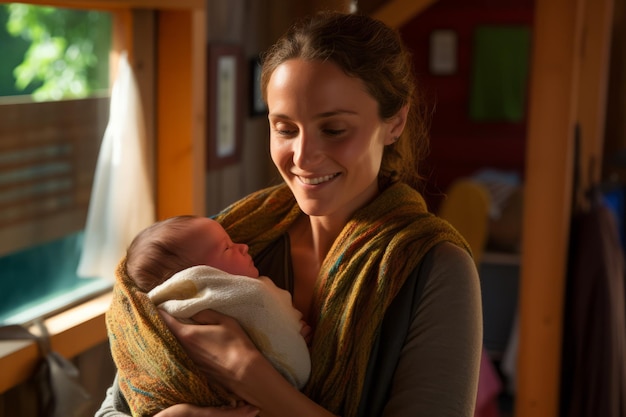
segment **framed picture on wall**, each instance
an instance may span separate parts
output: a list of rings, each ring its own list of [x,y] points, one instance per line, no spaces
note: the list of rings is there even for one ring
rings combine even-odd
[[[457,35],[455,31],[448,29],[439,29],[431,31],[429,42],[429,69],[432,75],[453,75],[457,70]]]
[[[242,116],[243,104],[243,92],[245,85],[244,69],[242,51],[241,47],[234,45],[214,45],[209,45],[208,58],[208,79],[207,84],[208,92],[207,107],[208,111],[207,126],[207,170],[213,170],[238,162],[241,156],[243,124]]]
[[[254,117],[261,116],[267,116],[268,109],[262,97],[261,82],[261,71],[262,69],[260,57],[255,57],[249,60],[250,66],[250,91],[249,98],[250,116]]]

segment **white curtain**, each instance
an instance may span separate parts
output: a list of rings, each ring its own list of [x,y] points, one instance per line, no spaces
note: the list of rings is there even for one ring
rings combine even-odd
[[[149,170],[148,147],[140,98],[135,78],[125,52],[120,58],[117,78],[112,90],[109,121],[101,145],[95,173],[85,231],[83,249],[77,273],[81,277],[96,277],[113,280],[116,267],[131,241],[137,233],[155,221],[155,207],[152,182]]]

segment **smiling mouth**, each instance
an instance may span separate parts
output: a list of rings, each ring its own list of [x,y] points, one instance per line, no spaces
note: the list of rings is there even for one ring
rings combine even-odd
[[[301,182],[308,185],[317,185],[331,180],[335,178],[340,175],[339,173],[335,173],[335,174],[328,175],[320,177],[314,178],[312,178],[298,177]]]

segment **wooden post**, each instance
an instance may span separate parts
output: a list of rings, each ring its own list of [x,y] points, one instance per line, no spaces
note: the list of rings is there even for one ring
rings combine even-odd
[[[609,76],[612,26],[613,18],[614,0],[585,0],[584,14],[581,69],[579,80],[578,120],[580,128],[580,183],[576,193],[576,206],[581,209],[588,208],[588,203],[585,198],[584,193],[593,183],[598,184],[601,180],[606,117],[608,80]]]
[[[192,214],[205,215],[205,149],[206,85],[205,77],[206,61],[206,18],[204,9],[192,10],[161,10],[158,15],[157,74],[157,185],[157,218],[161,219],[180,214]]]
[[[535,16],[530,84],[530,94],[523,221],[522,261],[520,283],[520,331],[515,412],[516,417],[557,417],[559,409],[560,375],[563,306],[571,208],[574,137],[577,110],[582,26],[583,0],[540,0],[535,3]]]

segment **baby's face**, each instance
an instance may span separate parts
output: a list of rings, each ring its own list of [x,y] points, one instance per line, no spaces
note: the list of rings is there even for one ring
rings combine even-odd
[[[198,259],[202,264],[214,267],[229,273],[237,275],[241,275],[255,278],[260,275],[251,257],[248,253],[248,245],[233,243],[230,237],[221,225],[217,222],[208,218],[200,218],[195,221],[194,226],[197,230],[192,233],[189,243],[192,259]]]

